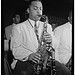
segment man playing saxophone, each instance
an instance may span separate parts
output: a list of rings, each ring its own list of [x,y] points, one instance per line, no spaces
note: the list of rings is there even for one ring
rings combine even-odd
[[[12,66],[14,66],[14,70],[13,75],[33,75],[34,71],[34,66],[32,64],[33,61],[36,65],[42,58],[41,59],[41,55],[38,51],[39,47],[38,49],[39,45],[39,41],[38,40],[39,38],[40,39],[42,35],[44,22],[41,22],[40,19],[41,17],[38,15],[42,15],[43,7],[43,6],[40,0],[32,0],[31,2],[30,0],[29,6],[27,10],[27,11],[29,14],[29,18],[25,21],[24,22],[19,24],[15,26],[14,27],[12,32],[11,43],[12,51],[14,58],[14,62],[13,60]],[[69,71],[66,67],[59,63],[60,62],[55,61],[56,67],[56,75],[71,75]],[[52,45],[53,47],[55,42],[56,44],[55,40],[56,41],[54,36],[53,35],[52,29],[50,24],[47,23],[47,31],[48,32],[44,33],[44,37],[46,41],[48,41],[52,40]],[[35,33],[35,25],[37,25],[38,31],[38,39],[37,38],[36,34]],[[40,48],[40,50],[41,52],[41,49],[45,49],[44,48]],[[49,70],[48,72],[50,72]]]

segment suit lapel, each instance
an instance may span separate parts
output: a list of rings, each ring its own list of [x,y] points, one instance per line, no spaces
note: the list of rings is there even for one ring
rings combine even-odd
[[[29,21],[27,26],[28,26],[29,35],[30,35],[30,37],[33,44],[34,44],[34,46],[37,48],[38,47],[38,41],[35,33],[34,30],[29,22]],[[27,20],[28,21],[28,20]]]

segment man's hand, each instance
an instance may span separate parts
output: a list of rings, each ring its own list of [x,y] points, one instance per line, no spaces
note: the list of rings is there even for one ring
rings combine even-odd
[[[28,60],[33,61],[35,63],[39,63],[41,59],[41,55],[37,53],[32,53],[31,55],[30,53]]]
[[[44,35],[44,37],[45,41],[50,42],[52,42],[52,37],[49,33],[45,32]]]

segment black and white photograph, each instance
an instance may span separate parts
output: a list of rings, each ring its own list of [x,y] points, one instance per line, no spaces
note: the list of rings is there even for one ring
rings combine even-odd
[[[3,63],[3,70],[4,74],[2,75],[73,75],[74,69],[74,54],[72,38],[73,27],[71,26],[75,25],[73,23],[74,4],[74,0],[2,0],[2,22],[1,26],[3,31],[2,33],[3,37],[2,38],[4,43],[2,47],[5,47],[1,50],[3,51],[3,56],[5,57],[2,57],[4,62]]]

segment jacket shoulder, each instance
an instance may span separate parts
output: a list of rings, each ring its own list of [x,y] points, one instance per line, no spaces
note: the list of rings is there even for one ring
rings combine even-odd
[[[25,21],[23,22],[18,24],[13,27],[14,28],[20,29],[26,26],[27,25],[27,21]]]
[[[7,30],[13,27],[13,25],[10,25],[6,27],[5,26],[5,30]]]

